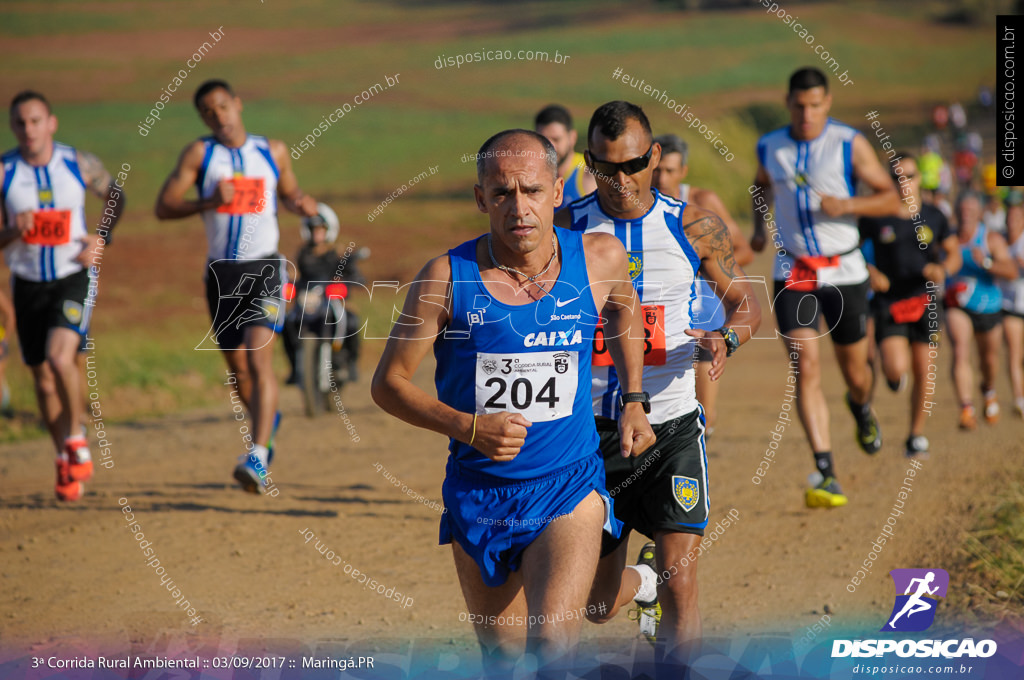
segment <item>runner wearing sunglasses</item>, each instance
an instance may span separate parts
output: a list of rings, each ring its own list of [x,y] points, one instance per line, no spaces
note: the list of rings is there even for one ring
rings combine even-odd
[[[202,83],[193,97],[198,114],[213,134],[188,144],[160,192],[155,209],[158,219],[179,219],[202,214],[208,238],[206,281],[207,300],[213,323],[210,332],[225,358],[231,375],[230,379],[250,414],[252,431],[241,439],[246,452],[241,455],[233,475],[247,492],[260,493],[270,487],[268,468],[272,454],[278,395],[278,388],[272,365],[274,336],[280,331],[284,318],[283,284],[287,281],[283,258],[277,251],[279,236],[278,205],[306,217],[317,215],[317,201],[300,190],[285,143],[246,133],[242,118],[242,103],[225,80],[212,80]],[[195,185],[199,198],[187,201],[185,194]]]
[[[821,382],[821,319],[823,315],[848,391],[845,400],[856,422],[856,441],[867,454],[878,453],[882,444],[880,428],[870,403],[873,377],[869,367],[867,330],[869,273],[859,247],[860,237],[856,224],[857,217],[879,217],[897,213],[901,206],[899,194],[866,138],[856,130],[828,117],[832,99],[825,76],[819,69],[803,68],[791,75],[786,101],[792,124],[764,135],[757,144],[758,168],[752,192],[754,228],[751,244],[755,252],[765,249],[767,225],[773,215],[782,247],[776,254],[773,271],[775,315],[788,357],[797,354],[796,403],[821,481],[805,492],[807,507],[835,507],[847,504],[834,472],[828,408]],[[866,184],[871,194],[858,196],[857,182]]]
[[[658,439],[652,450],[630,460],[619,455],[618,421],[627,398],[600,333],[594,338],[592,403],[604,458],[607,490],[615,500],[615,516],[626,525],[620,538],[605,537],[590,600],[602,614],[589,617],[596,623],[606,622],[634,599],[641,608],[641,629],[655,641],[659,661],[669,666],[685,663],[697,649],[702,632],[697,597],[697,556],[709,515],[708,481],[704,413],[696,398],[692,360],[698,340],[712,354],[711,379],[716,381],[724,372],[726,360],[760,325],[760,310],[751,287],[735,261],[728,229],[716,214],[666,196],[652,188],[652,175],[661,158],[661,146],[653,140],[648,120],[640,106],[618,100],[597,108],[589,123],[586,161],[598,182],[596,192],[558,212],[555,224],[580,232],[613,234],[623,243],[629,257],[631,279],[642,304],[645,345],[643,382],[650,421]],[[691,324],[691,295],[698,272],[715,285],[725,307],[725,323],[714,331],[695,330]],[[643,547],[639,566],[625,567],[630,529],[635,529],[657,542]]]

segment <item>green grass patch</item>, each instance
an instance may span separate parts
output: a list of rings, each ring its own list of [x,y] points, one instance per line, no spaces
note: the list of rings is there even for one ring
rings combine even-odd
[[[951,589],[950,606],[963,618],[980,625],[992,625],[1005,621],[1024,629],[1024,480],[1018,479],[1005,484],[1003,492],[992,495],[990,502],[978,510],[973,527],[967,534],[957,552],[964,569],[957,569],[957,573],[967,573],[966,588]]]

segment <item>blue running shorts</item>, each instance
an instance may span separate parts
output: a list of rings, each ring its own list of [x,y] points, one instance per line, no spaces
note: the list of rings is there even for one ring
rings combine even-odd
[[[543,477],[514,482],[464,469],[456,462],[449,459],[442,495],[446,510],[440,521],[439,544],[444,545],[456,541],[479,566],[483,582],[490,587],[500,586],[507,581],[510,572],[519,570],[524,550],[537,539],[551,521],[572,512],[591,491],[598,491],[605,504],[604,531],[618,538],[623,526],[614,516],[613,503],[605,488],[604,466],[601,457],[595,454]]]

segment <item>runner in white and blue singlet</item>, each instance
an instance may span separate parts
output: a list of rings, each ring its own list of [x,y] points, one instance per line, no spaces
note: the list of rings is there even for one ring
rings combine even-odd
[[[604,459],[607,489],[616,501],[615,514],[627,531],[618,538],[605,536],[601,561],[589,601],[601,612],[588,618],[599,624],[610,620],[622,606],[636,600],[643,613],[662,611],[656,642],[657,660],[668,668],[686,664],[699,646],[701,626],[697,597],[697,553],[710,513],[704,415],[696,396],[692,362],[698,337],[712,355],[710,377],[716,381],[725,369],[726,357],[752,336],[760,324],[760,309],[749,283],[735,262],[728,230],[716,214],[668,197],[651,188],[652,175],[660,160],[661,146],[652,137],[649,121],[641,108],[626,101],[612,101],[596,109],[589,123],[587,161],[599,184],[596,192],[558,212],[555,224],[587,234],[613,234],[624,246],[630,258],[630,274],[643,308],[645,346],[643,382],[650,404],[649,418],[659,442],[640,458],[622,459],[616,424],[622,406],[620,376],[608,358],[600,332],[595,342],[592,404]],[[713,282],[724,304],[724,324],[713,330],[694,329],[692,315],[699,273]],[[656,542],[643,548],[639,565],[625,569],[628,531],[634,529]],[[670,571],[659,584],[656,574]],[[641,628],[651,638],[651,632],[642,621]]]
[[[767,225],[773,216],[782,245],[774,260],[774,312],[788,356],[798,356],[796,400],[800,419],[822,480],[804,493],[807,507],[838,507],[848,503],[834,472],[828,405],[820,382],[821,320],[823,316],[848,390],[845,401],[856,422],[856,441],[867,454],[877,453],[883,445],[880,428],[870,402],[874,378],[868,362],[867,317],[868,271],[860,248],[856,217],[879,217],[898,212],[901,206],[899,194],[865,136],[828,116],[832,101],[826,76],[816,68],[800,68],[790,77],[787,100],[791,124],[762,136],[757,145],[758,169],[751,192],[754,220],[753,249],[760,252],[767,242]],[[858,181],[868,187],[872,193],[858,196]]]
[[[478,208],[489,215],[491,231],[429,261],[410,288],[401,318],[395,325],[373,379],[372,397],[384,410],[409,423],[447,435],[450,453],[442,492],[446,510],[441,520],[440,543],[451,543],[461,587],[489,671],[511,673],[524,650],[537,655],[539,666],[571,661],[597,563],[602,529],[619,533],[607,495],[590,404],[591,348],[597,318],[607,319],[613,356],[624,386],[640,398],[642,373],[641,326],[624,250],[615,238],[553,230],[552,216],[562,192],[554,148],[543,135],[524,130],[509,130],[491,137],[479,150],[475,194]],[[621,419],[622,456],[639,455],[655,441],[639,400],[626,406]],[[411,382],[417,368],[432,348],[436,359],[436,399]]]
[[[90,267],[94,273],[108,238],[124,207],[124,193],[120,179],[115,181],[96,156],[53,140],[58,122],[43,94],[27,90],[15,95],[10,106],[10,125],[19,146],[2,155],[0,174],[0,244],[12,274],[12,293],[18,337],[23,359],[32,372],[42,418],[57,450],[55,495],[62,501],[78,500],[84,492],[84,482],[92,477],[93,467],[84,426],[83,376],[75,362],[90,316]],[[96,234],[89,234],[85,211],[86,190],[104,199],[104,214]]]
[[[226,81],[210,79],[198,87],[193,100],[200,117],[213,134],[188,145],[161,190],[155,209],[158,219],[179,219],[202,214],[207,236],[206,297],[213,322],[210,333],[226,360],[231,374],[229,382],[235,386],[251,417],[253,430],[242,437],[243,452],[233,475],[246,492],[278,494],[267,471],[273,454],[273,439],[280,416],[277,412],[278,388],[272,365],[274,334],[281,331],[284,315],[283,287],[287,280],[284,258],[277,252],[279,233],[277,214],[279,206],[309,218],[317,214],[316,200],[300,191],[285,143],[246,133],[241,115],[242,103]],[[184,198],[193,186],[197,191],[197,201]]]

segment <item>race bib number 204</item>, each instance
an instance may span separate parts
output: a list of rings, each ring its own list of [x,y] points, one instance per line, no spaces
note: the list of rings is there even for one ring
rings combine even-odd
[[[571,414],[578,383],[578,353],[567,351],[552,352],[510,353],[478,353],[475,374],[476,413],[487,414],[506,411],[521,414],[531,422],[545,422],[563,418]]]

